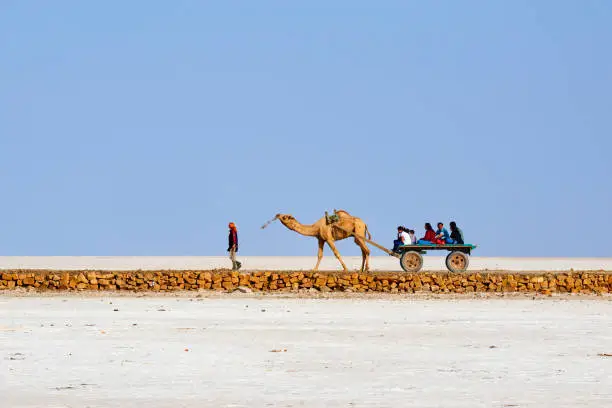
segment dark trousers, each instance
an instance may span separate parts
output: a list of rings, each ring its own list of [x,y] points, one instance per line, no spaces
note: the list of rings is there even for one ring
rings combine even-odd
[[[399,246],[403,245],[403,242],[401,240],[398,239],[394,240],[393,251],[393,252],[397,252]]]

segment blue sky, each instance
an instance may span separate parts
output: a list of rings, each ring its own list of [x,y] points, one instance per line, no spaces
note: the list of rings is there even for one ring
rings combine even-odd
[[[238,223],[242,255],[316,255],[316,241],[288,231],[278,223],[262,231],[259,227],[277,212],[291,213],[304,223],[315,222],[326,210],[345,209],[366,221],[376,241],[390,246],[398,224],[414,227],[421,236],[424,222],[457,220],[468,241],[479,244],[476,256],[612,256],[609,236],[612,229],[612,141],[612,3],[607,1],[311,1],[305,2],[267,1],[60,1],[56,2],[5,0],[0,3],[0,254],[8,255],[224,255],[228,220]],[[359,254],[354,242],[342,241],[338,247],[343,255]]]

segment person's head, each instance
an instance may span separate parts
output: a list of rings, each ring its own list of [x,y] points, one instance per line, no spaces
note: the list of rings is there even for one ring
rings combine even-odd
[[[409,234],[413,234],[416,232],[413,230],[409,230]]]
[[[425,223],[425,230],[428,231],[433,229],[430,223]]]
[[[228,225],[229,229],[232,230],[236,230],[236,225],[232,222],[231,221]]]
[[[451,229],[451,230],[455,230],[457,227],[455,222],[453,220],[452,223],[451,221],[449,225]]]
[[[403,231],[403,227],[402,226],[398,226],[397,229],[398,232],[402,232]]]
[[[437,225],[438,229],[442,229],[444,226],[445,225],[441,222],[440,221]]]

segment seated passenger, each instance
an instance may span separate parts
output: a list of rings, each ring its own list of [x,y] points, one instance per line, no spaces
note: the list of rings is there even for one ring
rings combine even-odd
[[[458,227],[454,221],[453,220],[450,224],[451,233],[450,236],[451,239],[453,244],[459,244],[463,245],[464,244],[464,240],[462,230]]]
[[[435,243],[441,245],[447,244],[451,244],[453,242],[452,241],[448,232],[446,228],[444,228],[444,224],[441,222],[437,223],[438,229],[436,232],[435,239]]]
[[[399,246],[406,245],[410,245],[411,243],[410,238],[404,227],[400,226],[397,227],[398,233],[397,238],[398,239],[394,240],[393,252],[398,252],[398,250]]]
[[[414,230],[410,230],[409,229],[408,234],[410,238],[411,245],[415,245],[417,241]]]
[[[405,227],[402,227],[402,233],[400,234],[402,243],[402,245],[412,245],[412,243],[411,238],[409,234],[409,230]]]
[[[425,236],[417,241],[418,246],[419,245],[430,245],[434,244],[435,238],[435,233],[430,223],[426,223],[425,226]]]

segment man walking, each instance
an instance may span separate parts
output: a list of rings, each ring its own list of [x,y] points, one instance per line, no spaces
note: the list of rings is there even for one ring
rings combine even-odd
[[[228,246],[229,256],[232,262],[232,270],[237,270],[241,268],[241,263],[236,260],[236,253],[238,250],[238,237],[236,225],[231,221],[228,226],[229,228]]]

